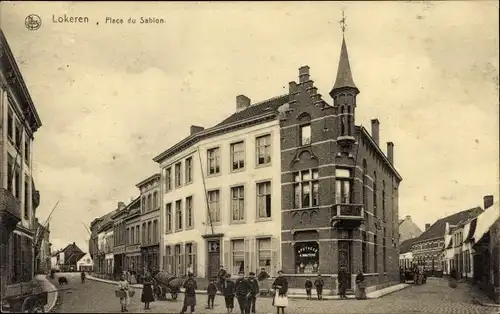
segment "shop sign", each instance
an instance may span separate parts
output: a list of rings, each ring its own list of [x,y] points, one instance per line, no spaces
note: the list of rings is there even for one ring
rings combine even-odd
[[[127,246],[126,248],[126,252],[135,252],[140,251],[140,245],[133,245],[131,246]]]
[[[113,253],[116,254],[121,254],[125,253],[125,247],[120,247],[118,248],[114,248]]]
[[[300,257],[314,257],[316,256],[318,252],[318,248],[311,246],[303,246],[298,249],[297,252]]]

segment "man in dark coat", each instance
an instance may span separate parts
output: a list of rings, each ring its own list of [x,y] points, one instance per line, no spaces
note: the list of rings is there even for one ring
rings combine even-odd
[[[194,313],[196,304],[196,296],[197,282],[194,280],[192,272],[188,275],[188,279],[184,282],[183,287],[185,290],[185,294],[184,303],[180,314],[184,314],[187,310],[188,307],[190,307],[190,313]]]
[[[248,280],[244,278],[244,273],[240,271],[238,275],[240,277],[236,280],[235,285],[235,295],[238,301],[241,313],[242,314],[249,314],[249,306],[248,301],[251,291],[251,285]]]
[[[234,282],[230,279],[230,275],[228,274],[227,273],[224,283],[221,288],[224,296],[226,308],[229,314],[233,311],[234,305],[234,297],[235,287]]]
[[[311,292],[313,284],[311,280],[308,277],[305,282],[305,288],[308,301],[309,300],[311,299]]]
[[[248,281],[249,281],[251,288],[250,295],[248,300],[249,304],[248,306],[249,308],[249,312],[254,313],[256,313],[256,301],[257,295],[259,292],[259,285],[254,272],[250,272]]]
[[[322,300],[322,295],[324,284],[324,282],[322,278],[321,274],[318,274],[318,276],[314,283],[315,289],[316,287],[317,296],[318,300]]]
[[[339,271],[338,274],[339,290],[339,294],[341,299],[347,299],[346,293],[348,281],[349,279],[344,266],[342,266]]]
[[[221,265],[217,275],[218,279],[219,286],[219,290],[223,293],[223,289],[224,285],[225,285],[227,272],[226,271],[224,268],[225,267]]]

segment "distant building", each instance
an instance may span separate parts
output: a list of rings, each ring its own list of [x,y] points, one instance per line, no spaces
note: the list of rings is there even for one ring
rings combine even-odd
[[[91,230],[91,238],[89,244],[89,254],[93,257],[94,273],[99,277],[110,277],[113,269],[113,254],[112,250],[114,241],[112,238],[114,225],[111,216],[115,214],[115,210],[109,213],[92,221],[90,228]],[[111,243],[107,241],[112,241]]]
[[[3,32],[0,29],[0,126],[0,179],[0,268],[0,292],[2,296],[20,293],[33,277],[34,271],[34,249],[35,211],[40,202],[40,195],[35,187],[32,175],[33,156],[31,147],[34,139],[34,134],[42,125],[36,109],[18,66]]]
[[[77,262],[77,270],[79,271],[92,272],[93,270],[93,262],[91,258],[89,253],[87,253],[83,256]]]
[[[112,251],[113,255],[113,274],[115,279],[119,279],[120,274],[124,271],[125,256],[125,252],[126,236],[127,236],[125,218],[128,214],[127,206],[122,202],[118,202],[117,207],[113,215],[110,217],[113,222],[113,247]]]
[[[408,215],[404,217],[406,218],[405,219],[399,220],[399,242],[400,244],[406,240],[418,237],[422,234],[422,230],[413,222],[411,217],[412,216]]]
[[[410,238],[400,243],[399,265],[401,269],[410,269],[413,265],[413,259],[412,246],[416,239],[417,238]]]
[[[479,207],[468,209],[440,219],[431,225],[427,223],[426,230],[418,237],[417,237],[412,245],[412,256],[414,264],[421,265],[423,266],[428,275],[432,275],[441,276],[445,268],[445,259],[443,249],[444,250],[446,226],[447,224],[455,226],[477,216],[483,210]]]
[[[494,202],[493,196],[484,196],[484,212],[480,214],[471,226],[469,235],[473,244],[474,253],[473,262],[474,281],[479,284],[480,288],[488,294],[491,299],[500,305],[500,207],[499,202]]]
[[[160,269],[160,238],[161,234],[160,219],[160,210],[161,206],[160,199],[160,193],[161,187],[160,174],[154,174],[136,185],[140,192],[140,211],[141,209],[140,222],[141,226],[140,231],[141,234],[140,239],[141,260],[140,262],[142,269],[139,269],[140,272],[156,270]],[[137,233],[137,227],[126,232],[133,232]]]
[[[125,251],[125,270],[132,272],[136,274],[142,270],[141,245],[141,204],[140,197],[136,197],[127,207],[128,209],[128,213],[124,220],[126,225],[127,235]]]
[[[59,252],[60,256],[59,261],[60,266],[60,270],[64,272],[73,271],[77,271],[77,261],[81,259],[85,254],[74,242],[69,244],[63,249]]]

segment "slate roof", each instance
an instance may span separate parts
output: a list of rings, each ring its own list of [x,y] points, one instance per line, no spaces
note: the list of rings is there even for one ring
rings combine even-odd
[[[446,226],[446,221],[451,225],[456,225],[467,220],[477,216],[483,210],[479,207],[474,207],[437,220],[430,228],[425,231],[416,239],[414,243],[423,242],[435,238],[444,237]]]
[[[263,115],[267,113],[272,113],[277,114],[278,108],[289,101],[289,94],[278,96],[261,102],[253,104],[245,109],[234,113],[216,125],[197,133],[190,135],[173,145],[153,159],[156,162],[160,162],[184,145],[192,145],[204,138],[210,137],[210,132],[221,127]]]
[[[404,241],[400,244],[400,254],[410,252],[413,244],[416,240],[418,238],[412,238]]]
[[[344,37],[343,37],[338,69],[336,80],[332,89],[332,92],[338,89],[346,87],[357,89],[357,88],[353,80],[352,73],[349,60],[348,53]]]
[[[233,114],[215,126],[216,127],[240,121],[247,119],[267,113],[272,112],[277,112],[278,108],[289,101],[289,94],[271,98],[267,100],[252,105],[246,109],[240,111]]]

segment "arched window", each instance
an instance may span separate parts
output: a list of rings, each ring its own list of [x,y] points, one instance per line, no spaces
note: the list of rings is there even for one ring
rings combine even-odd
[[[377,216],[377,176],[375,171],[374,170],[373,177],[373,215],[376,216]]]

